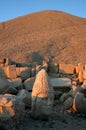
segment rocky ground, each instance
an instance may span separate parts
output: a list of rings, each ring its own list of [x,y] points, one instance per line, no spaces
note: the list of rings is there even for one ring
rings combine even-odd
[[[55,101],[51,117],[50,116],[50,120],[47,121],[35,120],[32,118],[31,117],[29,112],[28,111],[27,109],[26,114],[25,121],[19,125],[15,127],[10,128],[9,130],[30,130],[28,129],[33,130],[53,130],[51,129],[56,130],[86,130],[86,115],[84,114],[77,113],[73,112],[70,112],[62,111],[63,106],[62,105],[58,100],[55,100]],[[4,128],[0,128],[0,130],[6,130],[5,125]]]
[[[56,130],[85,130],[86,128],[86,115],[80,114],[78,113],[74,114],[76,113],[61,112],[61,108],[62,108],[61,104],[57,103],[56,104],[53,109],[52,115],[49,121],[45,121],[35,120],[31,118],[29,114],[27,116],[25,120],[25,122],[13,130],[26,130],[30,129],[31,130],[36,130],[34,129],[39,130],[45,130],[43,129],[48,130],[53,130],[51,129]]]

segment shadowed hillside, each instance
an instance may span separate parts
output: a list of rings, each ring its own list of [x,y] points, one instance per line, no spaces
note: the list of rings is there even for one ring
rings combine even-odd
[[[0,57],[8,57],[19,62],[26,61],[30,61],[35,60],[33,61],[44,59],[50,59],[58,63],[58,62],[69,63],[80,63],[78,62],[86,63],[86,19],[81,18],[71,15],[62,12],[54,11],[41,11],[43,12],[39,12],[20,17],[17,18],[6,22],[0,23]]]

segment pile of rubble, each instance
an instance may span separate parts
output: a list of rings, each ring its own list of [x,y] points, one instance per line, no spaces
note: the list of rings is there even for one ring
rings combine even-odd
[[[86,65],[84,65],[80,63],[77,65],[70,64],[66,64],[46,63],[45,61],[40,65],[39,66],[36,62],[28,63],[19,63],[15,62],[10,59],[6,58],[8,59],[0,59],[0,123],[4,124],[4,123],[8,121],[9,126],[17,124],[24,120],[25,116],[25,112],[26,108],[30,112],[32,117],[36,119],[48,119],[51,113],[54,102],[54,99],[59,99],[60,102],[64,104],[64,110],[67,110],[72,109],[72,110],[77,112],[86,113]]]

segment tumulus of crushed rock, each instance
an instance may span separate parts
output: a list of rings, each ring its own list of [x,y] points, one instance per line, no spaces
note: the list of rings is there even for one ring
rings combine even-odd
[[[21,62],[26,61],[42,61],[43,59],[50,60],[61,63],[84,63],[86,58],[86,19],[84,18],[77,17],[63,12],[55,11],[43,11],[41,12],[33,13],[28,15],[16,18],[12,20],[0,23],[0,57],[8,57],[14,60],[15,61]]]

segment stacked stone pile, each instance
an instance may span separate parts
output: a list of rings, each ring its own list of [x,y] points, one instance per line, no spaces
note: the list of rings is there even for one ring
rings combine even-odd
[[[31,115],[36,119],[45,119],[43,118],[48,119],[51,113],[52,107],[53,105],[48,105],[49,101],[52,104],[53,104],[53,89],[54,91],[54,99],[57,100],[57,99],[61,101],[64,105],[64,109],[67,110],[72,108],[74,111],[86,113],[86,105],[83,106],[82,104],[86,104],[86,65],[84,65],[80,63],[77,65],[69,64],[65,64],[59,63],[61,64],[51,63],[46,63],[45,61],[40,65],[35,62],[29,63],[19,63],[15,62],[10,59],[6,58],[8,59],[0,59],[0,120],[3,124],[4,121],[1,119],[7,119],[3,117],[7,117],[8,120],[12,119],[14,123],[16,118],[17,122],[21,122],[20,121],[19,119],[21,115],[21,111],[23,114],[22,119],[24,119],[25,110],[28,109],[28,111],[32,111]],[[44,97],[39,96],[44,94]],[[40,114],[39,112],[39,108],[41,109]],[[18,116],[17,113],[17,107],[18,109]],[[42,104],[47,104],[43,106]],[[19,112],[19,109],[23,109],[21,110]]]

